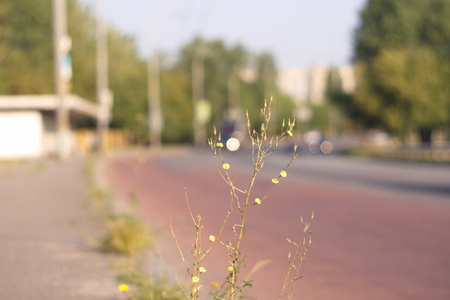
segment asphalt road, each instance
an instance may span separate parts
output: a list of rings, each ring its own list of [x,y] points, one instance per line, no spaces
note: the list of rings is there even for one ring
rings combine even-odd
[[[300,272],[303,277],[296,285],[294,299],[450,299],[450,166],[365,160],[330,156],[300,156],[261,205],[250,207],[242,251],[243,255],[247,255],[245,271],[241,274],[242,278],[260,261],[268,262],[252,276],[254,286],[243,293],[250,299],[277,299],[288,265],[287,254],[293,250],[285,239],[300,240],[303,227],[299,220],[301,215],[306,220],[314,211],[315,217],[310,227],[313,231],[312,242]],[[229,192],[216,170],[211,154],[203,149],[164,152],[155,155],[123,156],[110,160],[107,169],[107,176],[119,195],[125,201],[131,190],[135,190],[138,197],[140,212],[159,232],[158,251],[168,270],[172,269],[183,280],[184,268],[170,233],[168,219],[172,217],[174,229],[185,256],[189,261],[190,246],[193,240],[193,226],[186,207],[185,189],[194,215],[201,214],[204,239],[218,231],[228,208]],[[266,162],[252,191],[252,197],[261,197],[271,185],[271,178],[277,176],[289,160],[287,152],[271,156]],[[216,247],[204,261],[207,272],[201,279],[205,284],[202,289],[206,293],[210,289],[208,281],[221,281],[227,274],[228,258],[224,250]],[[231,166],[229,172],[234,183],[246,190],[251,173],[251,156],[246,152],[236,153],[226,153],[225,160]],[[233,239],[233,226],[238,220],[232,217],[222,239]]]

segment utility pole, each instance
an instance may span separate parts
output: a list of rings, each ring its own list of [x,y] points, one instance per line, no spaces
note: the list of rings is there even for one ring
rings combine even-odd
[[[240,108],[240,86],[239,71],[239,67],[235,64],[229,69],[228,80],[228,118],[234,121],[238,121],[240,118],[241,109]]]
[[[55,91],[58,103],[56,122],[57,130],[57,149],[58,157],[63,160],[68,158],[70,154],[70,138],[69,119],[67,107],[65,105],[65,98],[66,90],[65,83],[63,79],[63,72],[62,68],[63,62],[71,46],[70,38],[67,35],[67,13],[66,0],[53,0],[53,40],[54,62],[54,77]]]
[[[112,100],[112,94],[108,86],[108,60],[107,37],[107,30],[105,18],[105,11],[106,9],[105,0],[97,0],[97,5],[96,9],[97,13],[96,40],[96,80],[97,100],[99,107],[97,119],[97,148],[99,151],[103,151],[107,150],[108,145],[107,141],[109,124],[111,116]]]
[[[159,62],[159,56],[158,51],[156,47],[154,47],[153,54],[148,59],[148,86],[149,108],[149,140],[151,148],[160,148],[162,143],[161,141],[162,121],[162,115],[160,101],[160,85]]]
[[[148,129],[149,147],[153,149],[159,149],[162,145],[162,140],[161,136],[163,128],[163,114],[161,108],[160,85],[160,66],[158,46],[158,32],[160,20],[164,15],[162,7],[167,3],[161,1],[154,9],[150,17],[151,22],[149,25],[149,47],[150,51],[147,63],[147,75],[148,83],[147,81],[148,95]]]
[[[192,82],[193,104],[193,120],[194,142],[194,146],[202,146],[206,144],[206,135],[205,124],[203,124],[200,110],[201,106],[200,107],[201,103],[205,103],[205,95],[204,72],[204,57],[206,53],[206,49],[204,45],[198,45],[193,55],[191,68],[192,70]]]
[[[235,131],[241,132],[245,132],[246,128],[246,125],[243,112],[242,112],[240,96],[240,66],[237,64],[233,64],[229,70],[228,79],[228,107],[227,116],[228,120],[234,122],[235,127]]]

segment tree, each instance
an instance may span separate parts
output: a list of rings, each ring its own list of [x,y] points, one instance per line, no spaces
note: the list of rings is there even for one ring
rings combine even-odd
[[[246,51],[242,46],[238,45],[232,48],[228,48],[222,40],[217,40],[207,41],[199,37],[195,37],[192,41],[182,47],[179,55],[179,59],[176,65],[176,69],[180,72],[187,75],[192,78],[192,65],[194,57],[199,57],[205,74],[203,83],[205,99],[212,103],[212,122],[214,123],[223,119],[224,115],[228,108],[229,96],[229,77],[233,75],[234,69],[245,67],[247,60],[247,55]]]
[[[5,94],[34,94],[51,93],[53,90],[53,62],[52,58],[53,52],[52,48],[51,1],[47,0],[26,1],[26,0],[9,0],[0,2],[0,93]]]
[[[50,94],[54,92],[53,75],[52,4],[51,0],[6,0],[0,2],[0,94]],[[146,64],[138,55],[133,39],[111,28],[108,34],[109,46],[110,86],[114,95],[114,104],[112,125],[118,127],[130,130],[138,140],[143,141],[146,137],[146,103],[147,99],[146,76]],[[71,93],[74,93],[90,101],[96,102],[95,49],[95,38],[96,20],[89,8],[81,6],[77,0],[67,0],[68,24],[68,34],[72,40],[72,46],[71,50],[73,73]]]
[[[161,75],[161,89],[162,109],[164,117],[164,126],[162,134],[162,138],[164,142],[175,143],[190,143],[193,139],[193,126],[191,126],[193,117],[193,108],[191,94],[191,80],[188,74],[179,71],[173,68],[166,68]]]
[[[282,119],[293,119],[293,113],[295,109],[295,105],[293,99],[289,96],[281,92],[276,82],[277,80],[277,71],[276,63],[272,55],[267,52],[261,52],[263,53],[253,55],[253,66],[256,70],[256,80],[252,83],[248,85],[249,95],[243,102],[244,107],[248,110],[251,117],[255,122],[255,126],[259,127],[261,121],[260,109],[264,104],[264,100],[269,100],[272,96],[274,100],[272,104],[272,116],[274,125],[273,130],[280,131],[282,126]],[[273,134],[275,132],[269,132]]]
[[[72,42],[72,47],[70,53],[72,60],[72,66],[73,72],[71,93],[77,94],[79,96],[94,102],[96,99],[96,59],[95,55],[96,51],[95,33],[96,25],[96,21],[88,7],[84,7],[78,4],[78,1],[74,0],[69,0],[67,3],[68,34],[71,38]]]
[[[358,88],[354,96],[354,105],[379,125],[393,133],[403,136],[414,130],[419,131],[423,142],[430,142],[430,133],[432,129],[447,125],[450,120],[450,89],[446,80],[450,74],[450,18],[450,0],[401,0],[397,1],[381,0],[370,0],[361,14],[361,24],[356,32],[355,57],[358,73]]]
[[[112,91],[114,100],[111,123],[112,127],[128,130],[136,143],[145,143],[148,137],[147,130],[147,82],[146,63],[138,54],[134,39],[109,26],[108,30],[109,86]],[[81,96],[96,103],[96,52],[95,48],[96,20],[90,8],[81,6],[77,0],[68,0],[68,32],[72,40],[72,48],[71,52],[73,64],[72,92]]]
[[[241,45],[230,46],[219,40],[207,41],[197,36],[182,48],[173,70],[185,76],[191,80],[192,62],[194,56],[201,54],[205,76],[204,87],[206,99],[212,104],[212,119],[210,124],[220,128],[221,123],[225,119],[233,118],[233,112],[240,111],[242,121],[245,117],[246,110],[255,122],[255,126],[260,126],[260,108],[264,104],[264,100],[270,98],[272,94],[274,98],[273,117],[278,117],[281,128],[281,118],[292,118],[294,105],[290,98],[282,94],[276,85],[276,67],[272,55],[268,53],[255,54],[250,52]],[[254,80],[242,80],[242,72],[250,68],[254,73]],[[187,87],[187,91],[192,92],[191,87]],[[165,122],[176,122],[176,120],[169,120]],[[191,96],[188,101],[192,103]]]
[[[146,143],[148,138],[148,112],[147,73],[146,64],[144,60],[139,57],[135,46],[134,39],[115,30],[110,30],[108,35],[109,49],[109,63],[110,87],[113,93],[114,97],[113,118],[111,126],[129,130],[135,138],[135,142],[142,143]]]
[[[167,142],[190,142],[193,136],[192,121],[193,116],[192,97],[192,58],[204,47],[203,67],[205,74],[205,98],[212,104],[212,119],[209,126],[220,126],[221,121],[228,116],[233,108],[242,108],[241,114],[243,119],[246,108],[251,115],[259,116],[259,109],[271,93],[275,97],[274,115],[281,118],[292,117],[292,104],[289,98],[280,93],[275,84],[275,64],[271,55],[266,53],[257,55],[249,53],[242,45],[227,46],[222,40],[207,41],[200,38],[195,38],[181,49],[177,62],[172,66],[161,66],[161,93],[164,122],[163,140]],[[54,92],[53,75],[52,0],[5,0],[0,2],[0,94],[49,94]],[[111,126],[128,130],[133,134],[136,142],[145,143],[148,138],[147,73],[145,60],[138,56],[134,39],[109,26],[108,32],[109,56],[109,85],[113,93],[114,101]],[[95,49],[96,27],[96,19],[89,7],[81,5],[78,0],[67,0],[68,26],[68,33],[72,41],[71,55],[73,72],[70,92],[96,103],[96,53]],[[247,82],[241,79],[241,71],[251,65],[257,74],[254,82]],[[81,126],[95,126],[91,121]]]
[[[359,107],[364,109],[367,114],[378,119],[389,130],[400,135],[405,135],[413,129],[423,129],[433,128],[445,124],[448,120],[448,98],[449,94],[439,61],[434,53],[429,49],[420,48],[412,52],[403,49],[395,50],[383,50],[364,71],[366,75],[361,77],[361,88],[355,93],[355,101]]]

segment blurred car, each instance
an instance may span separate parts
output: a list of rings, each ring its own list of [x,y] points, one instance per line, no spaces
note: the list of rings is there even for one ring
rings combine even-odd
[[[221,126],[221,135],[226,147],[229,151],[236,151],[240,148],[244,138],[244,134],[241,132],[237,130],[237,126],[235,121],[225,120],[224,120]]]
[[[333,143],[325,138],[324,134],[323,134],[319,131],[316,130],[312,130],[307,132],[304,136],[304,140],[307,145],[308,149],[309,152],[313,154],[320,154],[318,153],[328,154],[332,153],[334,147]]]

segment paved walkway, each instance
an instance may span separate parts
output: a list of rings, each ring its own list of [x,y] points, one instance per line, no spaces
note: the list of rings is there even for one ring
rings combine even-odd
[[[0,299],[23,300],[43,299],[48,300],[98,300],[123,299],[117,288],[116,273],[110,268],[111,258],[106,255],[95,252],[86,241],[83,231],[93,232],[96,227],[86,192],[86,185],[82,160],[76,159],[69,162],[49,161],[15,164],[0,163]]]

